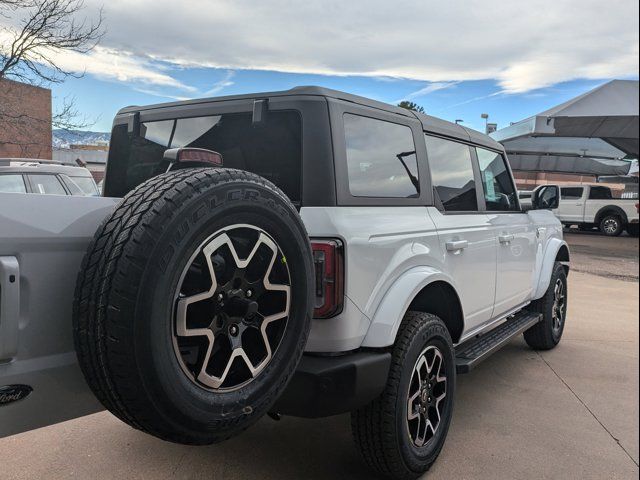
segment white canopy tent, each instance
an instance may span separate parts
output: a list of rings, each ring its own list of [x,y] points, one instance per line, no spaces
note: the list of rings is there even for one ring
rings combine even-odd
[[[564,103],[495,132],[491,136],[503,144],[515,170],[525,170],[597,175],[628,175],[634,163],[623,158],[638,158],[639,132],[639,81],[614,80]]]

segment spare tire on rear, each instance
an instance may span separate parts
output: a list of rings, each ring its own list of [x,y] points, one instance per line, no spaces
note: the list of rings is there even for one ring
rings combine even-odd
[[[285,388],[300,360],[308,335],[313,304],[313,261],[308,236],[296,209],[280,190],[258,175],[231,169],[185,169],[154,177],[130,192],[98,229],[85,257],[77,280],[73,322],[75,343],[80,366],[91,389],[107,409],[132,426],[163,439],[186,444],[205,444],[223,440],[240,432],[264,415]]]

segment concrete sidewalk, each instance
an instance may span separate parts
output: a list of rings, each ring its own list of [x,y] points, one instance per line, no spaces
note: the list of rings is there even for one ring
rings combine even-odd
[[[638,284],[574,272],[570,277],[570,310],[563,341],[556,350],[539,354],[529,350],[521,339],[516,340],[470,374],[460,377],[453,423],[445,448],[426,479],[638,479],[638,374]],[[188,479],[374,479],[361,463],[351,440],[348,415],[314,421],[286,418],[277,423],[267,418],[239,437],[221,445],[206,447],[188,447],[165,443],[131,429],[106,412],[0,440],[0,479],[8,479]]]

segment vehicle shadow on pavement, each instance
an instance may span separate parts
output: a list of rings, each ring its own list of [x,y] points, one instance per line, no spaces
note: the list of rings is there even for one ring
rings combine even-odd
[[[136,465],[129,463],[127,467],[132,471],[145,471],[145,476],[150,473],[147,468],[148,464],[166,464],[166,470],[153,478],[224,479],[325,479],[329,478],[368,479],[378,478],[361,460],[351,437],[349,415],[313,420],[284,417],[278,422],[266,417],[239,436],[223,443],[204,447],[181,446],[160,441],[131,429],[126,437],[128,459],[134,463],[142,461],[144,465]]]

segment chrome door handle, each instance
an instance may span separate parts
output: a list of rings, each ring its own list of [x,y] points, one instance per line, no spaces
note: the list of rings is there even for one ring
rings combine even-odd
[[[467,247],[468,245],[468,241],[466,240],[459,240],[457,241],[449,241],[445,243],[447,251],[453,251],[453,252],[461,250]]]
[[[499,235],[499,242],[502,244],[507,244],[514,240],[515,236],[512,234],[502,234],[504,235]]]

